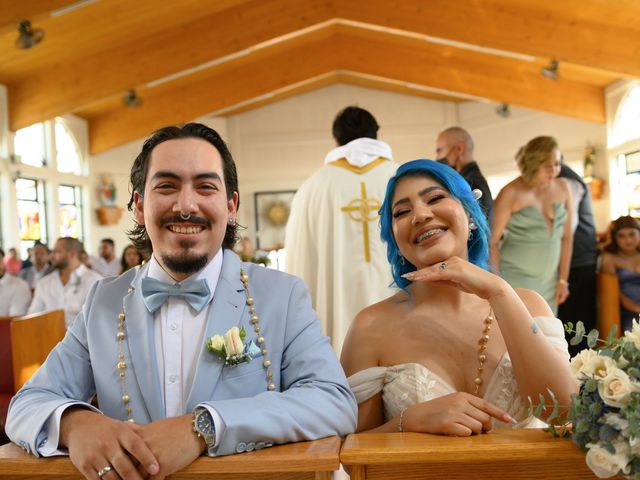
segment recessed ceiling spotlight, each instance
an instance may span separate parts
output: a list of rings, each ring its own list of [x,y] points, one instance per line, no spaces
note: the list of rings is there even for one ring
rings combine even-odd
[[[18,28],[19,36],[16,40],[15,43],[16,48],[23,49],[29,49],[41,42],[44,37],[44,31],[41,29],[33,29],[29,20],[24,20],[16,27]]]
[[[141,105],[142,101],[140,97],[136,94],[134,89],[129,89],[124,95],[122,100],[124,105],[128,107],[135,108]]]
[[[545,77],[551,80],[557,80],[560,78],[558,70],[559,70],[559,62],[555,59],[550,61],[549,65],[541,69],[541,74]]]
[[[501,117],[506,118],[510,116],[511,114],[510,107],[508,103],[502,103],[497,106],[495,110],[496,114],[500,116]]]

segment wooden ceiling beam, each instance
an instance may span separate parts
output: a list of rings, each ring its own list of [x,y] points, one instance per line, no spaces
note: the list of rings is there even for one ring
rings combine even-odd
[[[167,125],[185,122],[204,115],[238,105],[250,99],[257,99],[273,92],[324,74],[334,70],[335,58],[332,53],[339,45],[329,38],[296,45],[288,49],[274,49],[254,54],[251,60],[241,58],[208,72],[195,75],[177,85],[166,85],[148,91],[141,106],[132,109],[122,106],[89,120],[90,153],[95,154],[148,135],[153,131]]]
[[[296,0],[255,0],[202,18],[181,28],[139,39],[135,42],[100,51],[79,61],[58,63],[49,68],[42,70],[15,84],[9,83],[10,127],[12,131],[68,112],[115,94],[121,95],[127,90],[238,52],[330,19],[333,15],[329,2],[321,0],[310,0],[303,2]]]
[[[552,81],[541,76],[534,65],[506,58],[488,60],[485,54],[409,39],[390,40],[370,33],[358,33],[350,29],[335,28],[327,32],[317,32],[300,40],[279,45],[217,66],[186,78],[144,92],[142,106],[131,110],[117,103],[108,112],[89,119],[90,149],[93,154],[145,136],[164,125],[184,122],[212,112],[228,112],[247,104],[259,105],[289,95],[323,77],[353,72],[352,77],[388,79],[386,83],[409,93],[420,95],[430,89],[453,96],[483,98],[595,122],[604,122],[604,89],[566,80]]]
[[[509,58],[488,59],[486,54],[458,49],[426,42],[402,41],[394,43],[371,36],[367,38],[349,32],[338,34],[339,43],[344,46],[340,49],[340,68],[352,70],[367,74],[399,80],[408,85],[424,85],[450,92],[497,102],[504,102],[523,107],[600,123],[605,121],[603,88],[562,79],[553,81],[541,76],[536,65]]]
[[[336,16],[346,19],[424,34],[429,36],[538,57],[547,60],[555,59],[564,62],[593,67],[640,78],[640,2],[625,0],[596,1],[580,0],[564,0],[556,3],[527,0],[430,0],[426,2],[419,0],[410,0],[391,3],[387,0],[368,0],[365,9],[359,0],[335,0]],[[620,12],[624,12],[627,22],[619,22]]]

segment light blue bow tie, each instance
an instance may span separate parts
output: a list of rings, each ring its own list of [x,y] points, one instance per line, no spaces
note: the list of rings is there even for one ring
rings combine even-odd
[[[207,283],[205,279],[192,280],[179,284],[168,284],[149,277],[142,278],[141,287],[144,302],[149,312],[152,313],[162,306],[169,296],[174,296],[181,297],[190,304],[190,306],[199,313],[209,301],[211,293]]]

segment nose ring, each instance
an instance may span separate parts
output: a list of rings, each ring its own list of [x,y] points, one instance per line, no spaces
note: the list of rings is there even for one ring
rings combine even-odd
[[[184,215],[181,211],[180,216],[180,218],[184,221],[186,221],[190,219],[191,218],[191,214]]]

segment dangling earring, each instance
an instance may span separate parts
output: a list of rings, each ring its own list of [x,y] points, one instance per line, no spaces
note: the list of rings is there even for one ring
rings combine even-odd
[[[228,223],[231,227],[232,226],[235,224],[235,218],[232,217],[228,219]]]
[[[404,266],[406,263],[405,258],[403,256],[399,256],[399,260],[400,264]]]
[[[476,228],[478,228],[474,221],[470,217],[468,226],[469,230],[469,235],[468,239],[469,241],[472,240],[473,236],[473,231],[478,229]]]

